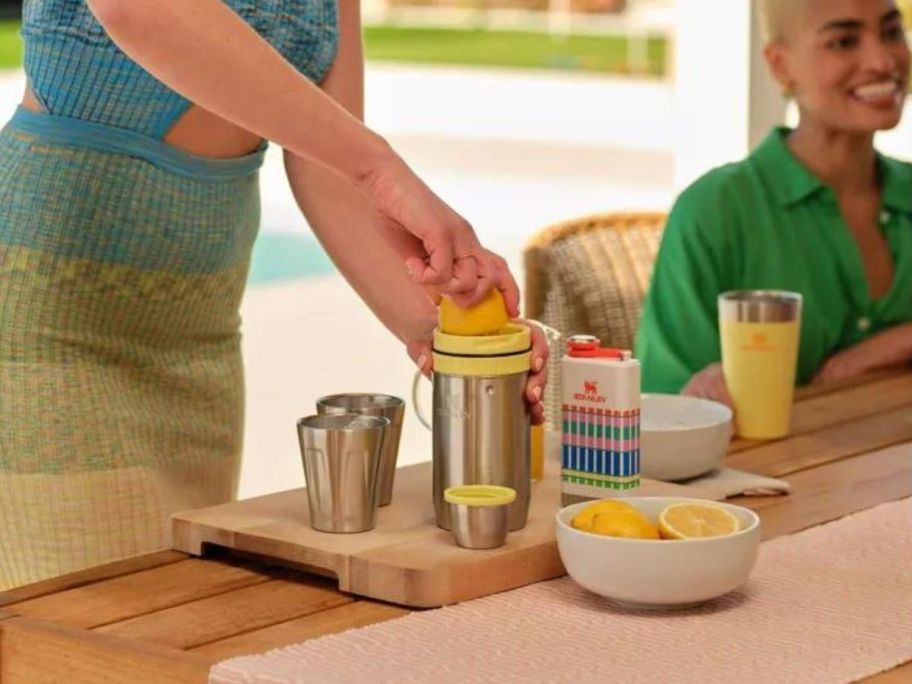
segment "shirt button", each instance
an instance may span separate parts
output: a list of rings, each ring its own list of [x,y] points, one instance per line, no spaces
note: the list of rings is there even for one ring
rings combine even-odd
[[[889,223],[891,216],[890,212],[886,210],[882,210],[879,215],[880,223],[885,224]]]
[[[862,317],[857,320],[856,326],[857,324],[857,329],[861,332],[867,332],[871,327],[871,322],[869,318],[865,317]]]

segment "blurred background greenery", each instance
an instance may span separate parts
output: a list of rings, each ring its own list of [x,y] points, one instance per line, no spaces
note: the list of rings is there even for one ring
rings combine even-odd
[[[665,73],[667,36],[663,30],[650,26],[644,30],[640,20],[631,21],[631,7],[671,7],[671,0],[363,0],[367,60],[421,64],[443,64],[493,67],[553,69],[646,76],[661,76]],[[0,0],[0,68],[15,68],[21,65],[22,47],[18,32],[19,3],[14,0]]]

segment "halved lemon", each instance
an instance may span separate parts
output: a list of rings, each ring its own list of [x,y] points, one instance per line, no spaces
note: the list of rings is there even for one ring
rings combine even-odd
[[[741,529],[738,519],[730,512],[722,507],[710,504],[696,503],[679,503],[670,505],[659,514],[659,529],[663,538],[676,540],[717,537],[736,533]]]
[[[617,511],[634,511],[635,509],[629,504],[620,500],[610,499],[595,502],[587,506],[571,520],[571,526],[576,529],[589,532],[592,531],[592,526],[593,518],[597,515]]]
[[[509,319],[502,294],[496,289],[492,289],[484,299],[474,306],[467,309],[461,308],[447,296],[443,296],[439,304],[439,327],[442,332],[449,334],[467,336],[486,335],[495,333],[504,327]]]
[[[647,516],[636,510],[632,509],[627,510],[619,509],[613,511],[596,514],[593,518],[590,532],[601,535],[615,537],[634,539],[645,539],[656,540],[660,539],[659,531]]]

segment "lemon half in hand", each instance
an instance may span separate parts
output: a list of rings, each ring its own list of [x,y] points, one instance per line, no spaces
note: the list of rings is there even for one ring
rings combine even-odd
[[[696,503],[680,503],[670,505],[661,512],[659,518],[659,529],[663,538],[676,540],[714,537],[723,536],[735,533],[740,530],[740,524],[737,518],[730,512],[722,507],[710,504]]]
[[[442,296],[439,306],[439,327],[441,332],[452,335],[473,336],[486,335],[498,332],[508,323],[509,318],[501,292],[493,288],[490,293],[480,302],[474,306],[467,308],[461,308],[448,296]]]
[[[595,502],[587,506],[571,520],[571,526],[576,529],[589,532],[592,531],[592,525],[593,519],[596,515],[618,511],[636,511],[629,503],[614,499],[609,499]]]

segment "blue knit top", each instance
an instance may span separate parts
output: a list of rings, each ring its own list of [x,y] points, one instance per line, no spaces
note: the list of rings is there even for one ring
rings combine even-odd
[[[160,140],[191,103],[157,80],[123,53],[110,39],[82,0],[24,0],[22,33],[25,45],[25,73],[36,97],[47,114],[122,129]],[[323,79],[334,59],[337,46],[337,0],[223,0],[301,72],[317,83]]]

